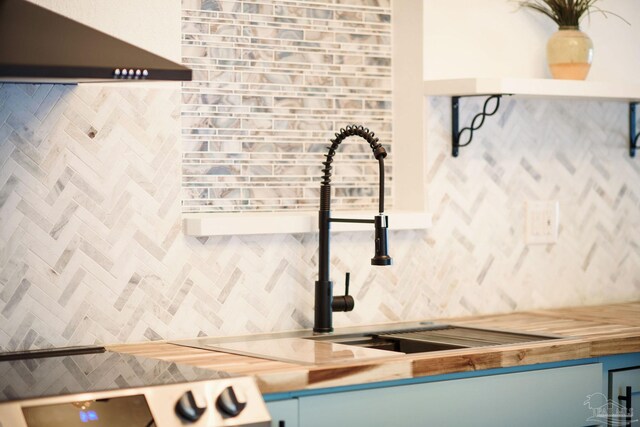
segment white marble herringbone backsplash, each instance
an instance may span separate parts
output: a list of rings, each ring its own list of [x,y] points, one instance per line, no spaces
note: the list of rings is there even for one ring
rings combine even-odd
[[[517,310],[544,307],[602,303],[608,301],[622,301],[640,298],[640,187],[636,184],[640,176],[640,161],[628,156],[628,105],[621,102],[527,100],[504,98],[499,113],[487,119],[484,126],[474,136],[474,141],[455,159],[450,156],[450,98],[429,98],[427,113],[428,162],[427,173],[429,206],[434,215],[434,226],[429,235],[435,271],[432,283],[446,290],[439,303],[444,312],[464,313]],[[558,243],[553,245],[524,245],[525,201],[556,200],[560,206],[560,225]],[[484,98],[463,98],[461,124],[465,127],[481,108]]]
[[[5,84],[0,86],[0,345],[5,350],[78,344],[125,342],[304,328],[311,327],[313,282],[316,274],[317,243],[315,235],[287,235],[196,238],[182,236],[180,226],[179,90],[157,89]],[[378,322],[628,300],[640,298],[640,195],[636,184],[640,176],[640,161],[626,157],[626,105],[618,103],[505,100],[503,110],[480,130],[475,141],[454,160],[449,154],[448,98],[430,98],[428,113],[428,196],[435,223],[429,232],[392,232],[389,245],[396,265],[386,269],[368,266],[373,250],[371,233],[337,233],[333,240],[333,277],[339,290],[346,270],[352,272],[352,289],[357,301],[355,312],[335,315],[336,325]],[[560,200],[561,226],[558,244],[549,246],[523,245],[523,205],[525,200]],[[476,109],[470,100],[462,106],[467,116]]]

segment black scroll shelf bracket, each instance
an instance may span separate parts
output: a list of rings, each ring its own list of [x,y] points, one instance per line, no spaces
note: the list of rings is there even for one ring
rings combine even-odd
[[[630,149],[630,156],[635,157],[637,149],[640,149],[639,141],[640,137],[640,133],[638,133],[636,125],[637,122],[636,117],[636,108],[639,103],[637,102],[631,102],[629,105],[629,127]]]
[[[484,123],[486,117],[492,116],[499,110],[502,94],[495,94],[493,95],[470,95],[465,97],[476,96],[488,96],[483,105],[481,112],[475,115],[471,122],[470,126],[459,129],[459,101],[462,96],[452,96],[452,153],[453,157],[458,157],[459,152],[459,148],[468,146],[472,141],[474,132],[481,128]],[[467,134],[467,137],[465,141],[461,143],[461,137],[466,130]],[[495,101],[492,109],[490,112],[491,101]]]
[[[486,96],[487,98],[483,104],[482,111],[475,115],[471,122],[470,126],[459,129],[459,121],[460,99],[464,96],[452,96],[452,153],[453,157],[458,157],[460,148],[468,146],[472,141],[474,133],[483,126],[486,117],[493,116],[499,110],[501,97],[508,94],[494,94],[492,95],[467,95],[463,97],[480,96]],[[637,107],[640,102],[629,102],[629,151],[630,157],[636,157],[636,152],[640,150],[640,135],[637,124]],[[464,142],[462,139],[464,132],[467,132]],[[490,103],[494,101],[493,107]]]

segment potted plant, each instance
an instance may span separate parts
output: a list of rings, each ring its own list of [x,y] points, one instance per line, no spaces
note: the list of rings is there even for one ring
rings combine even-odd
[[[559,27],[558,31],[552,35],[547,44],[547,60],[553,78],[560,79],[569,79],[584,80],[589,72],[593,57],[593,44],[588,35],[580,30],[580,21],[592,12],[598,12],[606,16],[610,14],[619,16],[601,9],[595,5],[600,0],[524,0],[519,2],[520,6],[534,10],[545,15],[554,21]]]

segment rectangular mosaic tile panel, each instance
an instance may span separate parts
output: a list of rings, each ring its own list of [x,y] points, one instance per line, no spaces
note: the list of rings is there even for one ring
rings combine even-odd
[[[321,165],[330,138],[341,128],[350,124],[361,124],[373,130],[391,154],[391,26],[389,0],[289,1],[279,0],[239,1],[182,0],[183,62],[194,70],[194,81],[182,84],[183,197],[183,212],[313,210],[318,206]],[[343,143],[334,163],[333,187],[334,191],[333,208],[364,209],[376,207],[378,174],[377,164],[364,140],[352,138]],[[392,155],[386,163],[388,181],[392,180]],[[387,206],[392,204],[392,190],[387,185]]]

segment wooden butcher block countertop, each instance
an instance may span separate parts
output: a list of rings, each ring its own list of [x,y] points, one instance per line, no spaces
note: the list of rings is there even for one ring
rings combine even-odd
[[[171,361],[234,374],[255,376],[262,393],[270,393],[358,384],[506,367],[580,359],[619,354],[640,352],[640,302],[618,304],[533,311],[449,319],[438,319],[437,323],[543,334],[559,335],[567,338],[543,341],[412,354],[385,352],[385,357],[343,359],[315,364],[278,361],[202,349],[162,342],[108,346],[109,350]],[[301,356],[314,341],[288,337],[283,342]],[[256,339],[252,337],[236,337],[232,345],[243,345]],[[272,343],[280,338],[274,338],[262,342]]]

